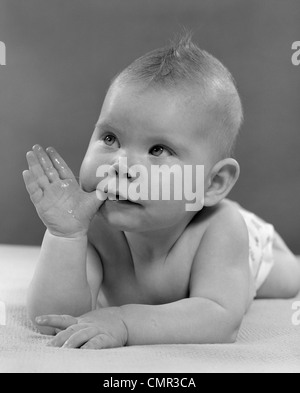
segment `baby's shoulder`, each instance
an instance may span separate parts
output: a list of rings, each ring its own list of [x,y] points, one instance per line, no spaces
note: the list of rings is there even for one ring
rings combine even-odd
[[[218,251],[222,253],[226,249],[237,249],[244,248],[248,241],[248,232],[243,218],[239,212],[239,205],[229,200],[224,200],[216,206],[202,209],[203,210],[196,214],[187,227],[178,242],[169,255],[171,257],[173,265],[176,260],[182,261],[183,259],[187,262],[183,265],[188,269],[191,269],[196,256],[201,254],[201,261],[204,255],[210,254],[210,249],[215,249],[218,244]]]
[[[200,241],[204,235],[208,232],[220,232],[224,231],[229,232],[233,232],[244,231],[245,227],[245,223],[242,216],[240,212],[241,207],[235,202],[228,199],[225,199],[215,206],[207,208],[205,208],[196,215],[191,222],[189,226],[189,230],[195,233],[201,234]]]

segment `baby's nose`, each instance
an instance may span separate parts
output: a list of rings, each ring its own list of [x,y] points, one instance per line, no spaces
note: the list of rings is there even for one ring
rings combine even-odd
[[[127,179],[131,179],[132,177],[129,166],[128,167],[127,159],[122,158],[118,158],[120,159],[112,165],[112,168],[115,172],[117,176],[122,177],[127,177]]]

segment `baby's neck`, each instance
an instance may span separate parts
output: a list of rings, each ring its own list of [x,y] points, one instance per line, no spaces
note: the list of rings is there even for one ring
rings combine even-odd
[[[171,228],[165,228],[153,231],[141,232],[124,232],[126,238],[131,252],[134,264],[149,264],[161,261],[164,262],[172,248],[183,233],[189,222],[182,222],[181,224]]]

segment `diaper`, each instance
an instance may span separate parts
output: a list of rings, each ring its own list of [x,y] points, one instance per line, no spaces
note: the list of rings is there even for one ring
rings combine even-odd
[[[267,223],[252,213],[247,211],[239,206],[239,210],[247,226],[249,235],[249,261],[250,267],[254,280],[256,291],[263,285],[274,265],[273,250],[273,244],[275,232],[274,227],[270,224]]]

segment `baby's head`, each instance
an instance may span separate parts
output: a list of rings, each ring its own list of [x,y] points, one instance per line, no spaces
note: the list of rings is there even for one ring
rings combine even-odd
[[[140,86],[141,90],[151,89],[178,97],[187,105],[187,109],[194,110],[193,114],[198,125],[199,135],[210,140],[215,151],[219,153],[219,158],[231,157],[233,153],[237,136],[243,120],[243,111],[241,101],[233,77],[220,61],[193,43],[188,34],[166,47],[152,51],[139,58],[114,78],[111,85],[133,85]],[[205,111],[206,125],[201,117]]]
[[[241,102],[231,74],[218,60],[192,43],[188,35],[167,47],[153,51],[139,58],[114,78],[108,91],[85,158],[82,165],[80,177],[82,187],[87,191],[94,191],[101,180],[95,175],[99,166],[108,165],[116,169],[117,174],[122,172],[119,167],[120,158],[125,158],[129,169],[126,182],[131,183],[134,179],[130,174],[130,169],[134,164],[142,165],[150,173],[153,165],[180,166],[178,167],[204,165],[204,206],[213,206],[226,197],[239,176],[239,164],[231,157],[243,117]],[[131,226],[133,230],[145,225],[154,229],[161,225],[170,226],[180,221],[189,221],[195,212],[189,213],[184,209],[187,201],[183,200],[161,201],[142,201],[138,209],[131,209],[129,226],[126,218],[128,214],[128,206],[109,201],[102,206],[102,213],[111,223],[127,229]],[[135,225],[133,217],[137,217]]]

